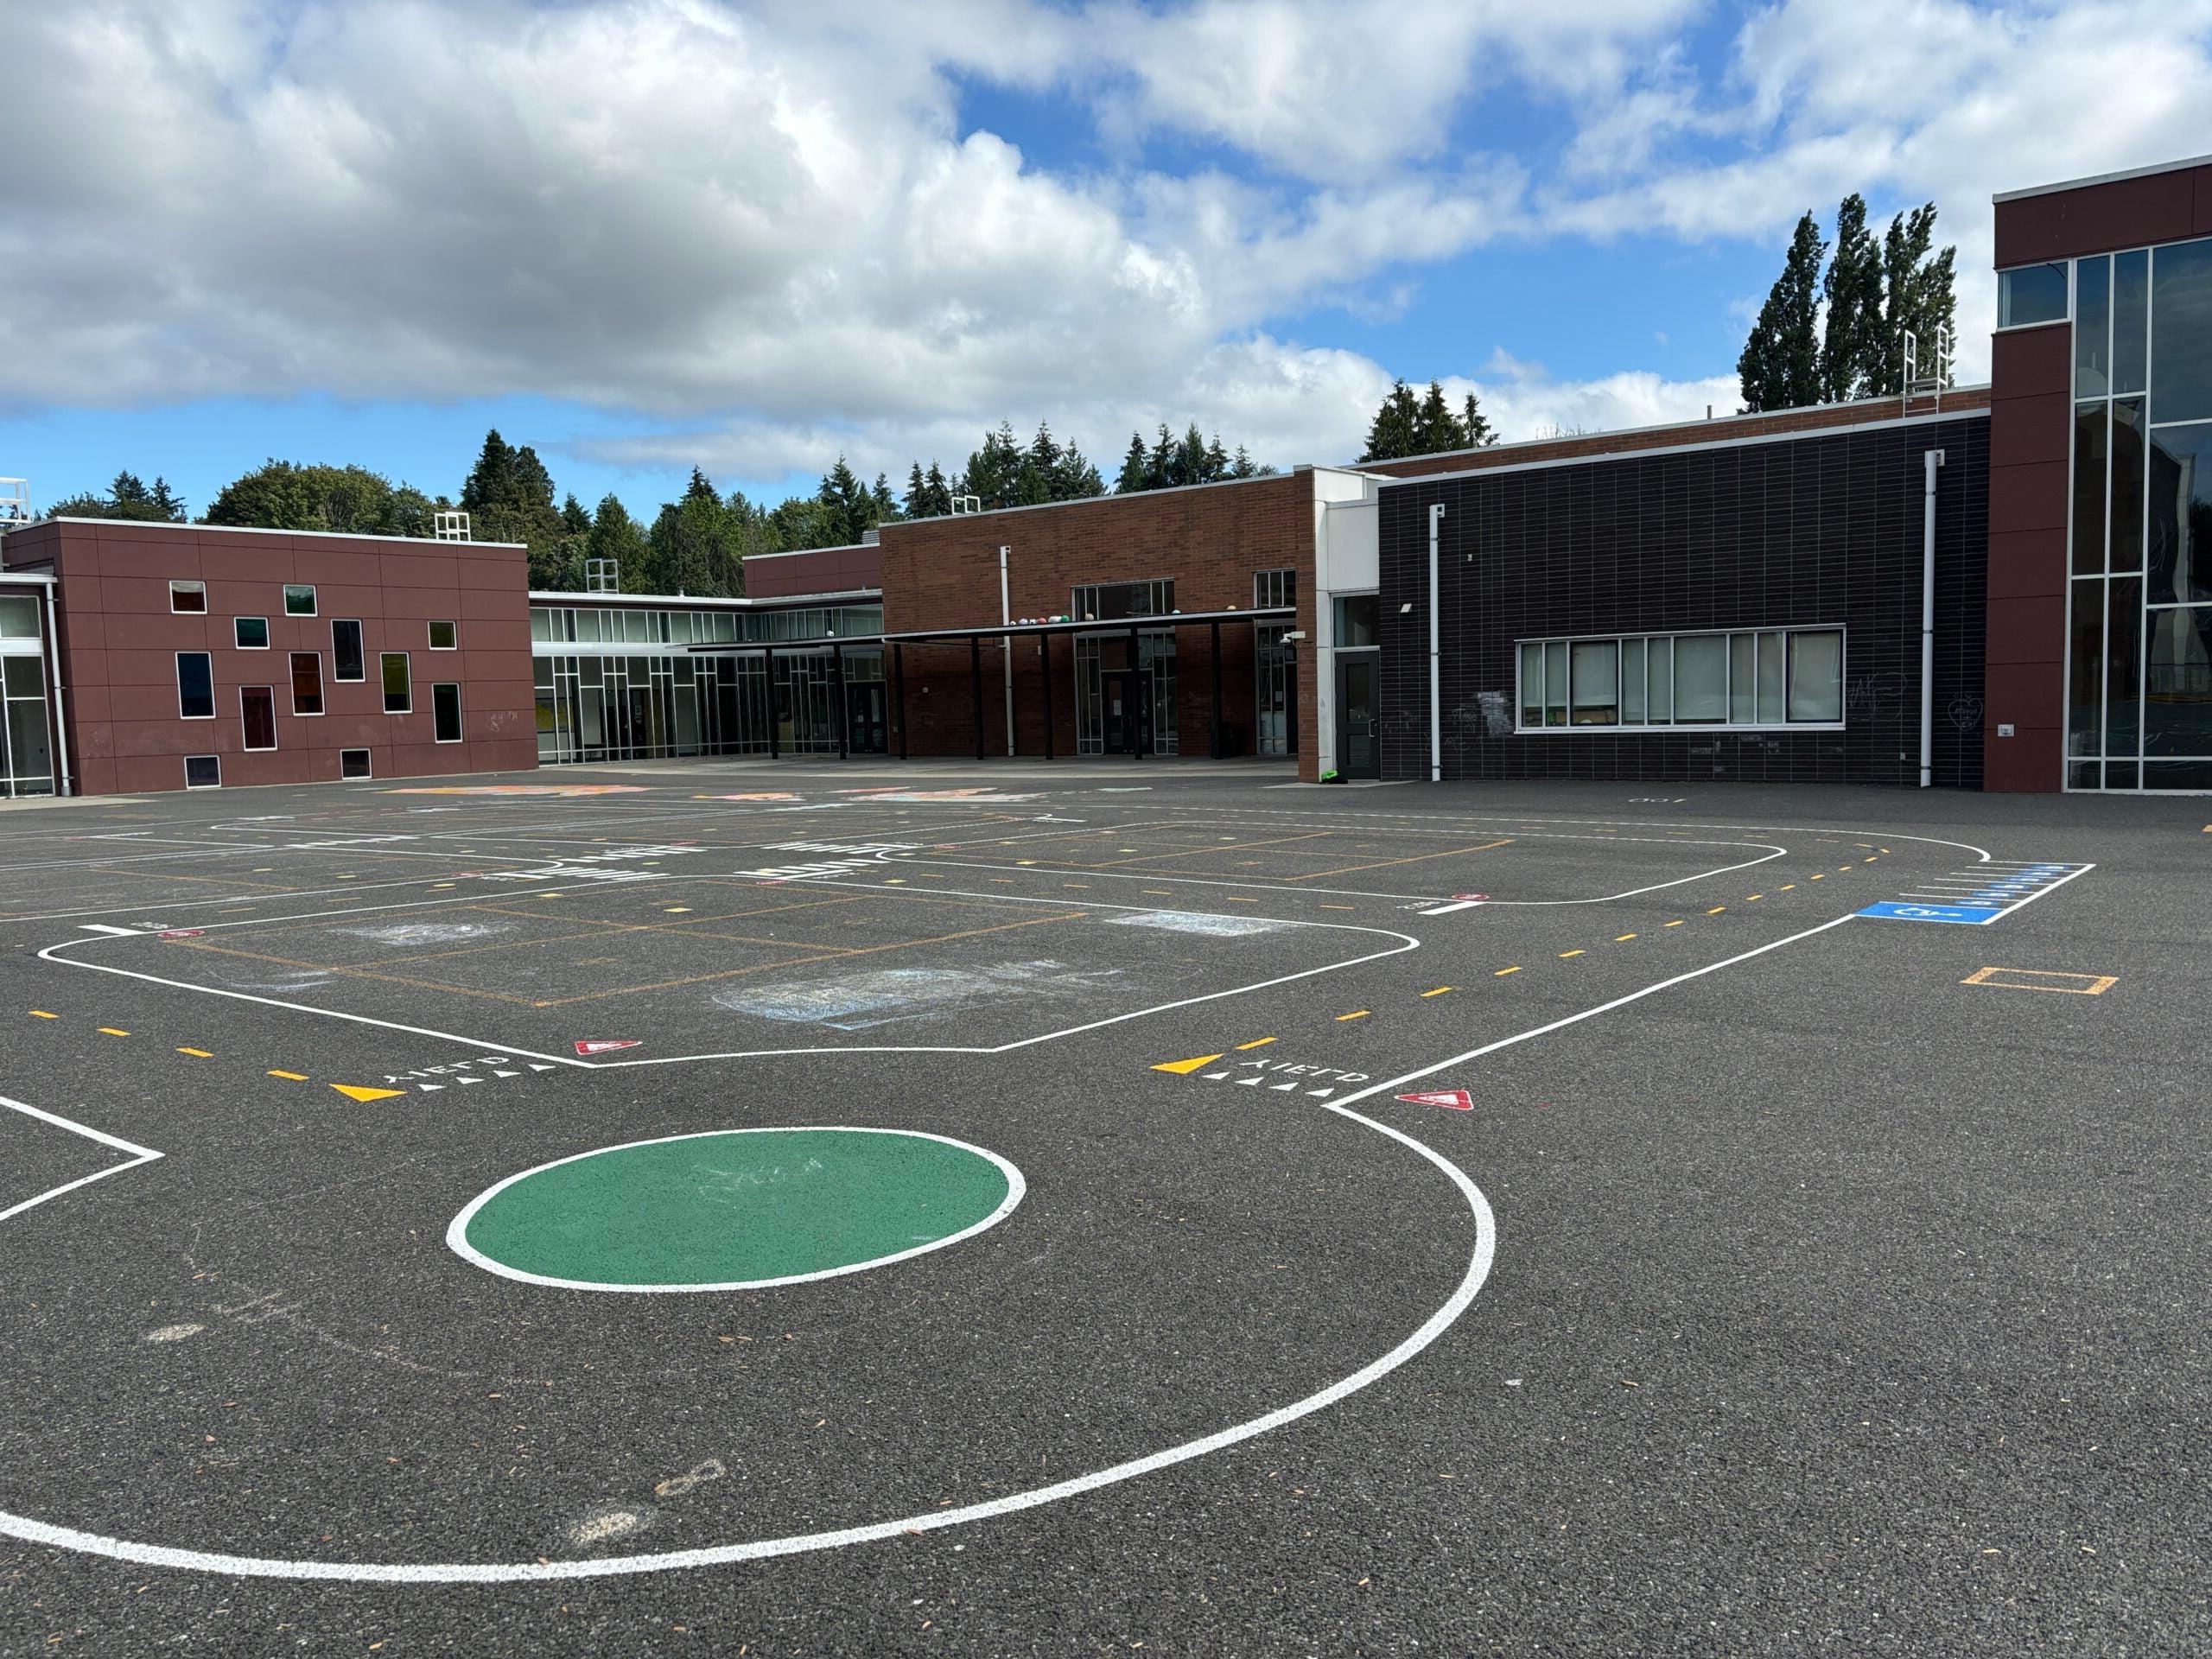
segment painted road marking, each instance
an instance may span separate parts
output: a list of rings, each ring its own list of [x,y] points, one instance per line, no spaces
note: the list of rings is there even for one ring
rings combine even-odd
[[[179,1046],[175,1049],[177,1052],[194,1058],[213,1058],[212,1052],[194,1047]]]
[[[1153,1070],[1180,1075],[1186,1075],[1225,1057],[1225,1051],[1189,1059],[1154,1065]]]
[[[1867,906],[1858,912],[1859,916],[1873,918],[1980,925],[1996,921],[2005,912],[1996,907],[1927,905],[1885,901]]]
[[[2015,988],[2088,995],[2101,995],[2119,982],[2116,976],[2060,971],[1984,967],[1960,982],[1968,985],[1985,985],[2000,988]],[[2067,983],[2033,982],[2040,981],[2063,981]]]
[[[60,1018],[58,1014],[47,1011],[36,1009],[29,1010],[32,1016],[48,1020],[55,1020]]]
[[[1344,1022],[1370,1017],[1370,1010],[1363,1009],[1355,1011],[1336,1017],[1337,1022]]]
[[[115,925],[87,923],[79,925],[81,930],[112,936],[135,937],[138,930]]]
[[[1454,986],[1445,985],[1421,993],[1421,997],[1424,999],[1433,998],[1447,993],[1456,988]]]
[[[391,1089],[333,1084],[329,1087],[353,1100],[364,1103],[398,1096],[404,1094],[404,1090]]]
[[[58,1185],[0,1211],[0,1223],[89,1184],[161,1159],[165,1154],[3,1096],[0,1096],[0,1108],[9,1109],[132,1155],[128,1160]]]
[[[271,1077],[291,1080],[303,1081],[309,1080],[307,1075],[283,1070],[270,1069],[266,1074]]]
[[[1477,906],[1477,900],[1463,900],[1421,910],[1420,913],[1427,916],[1436,916],[1446,914]]]
[[[101,1027],[97,1028],[101,1033],[119,1038],[127,1038],[130,1034],[129,1031],[121,1028]]]
[[[1234,1046],[1237,1051],[1242,1052],[1269,1045],[1277,1041],[1277,1038],[1271,1035]]]
[[[1587,953],[1584,949],[1580,948],[1558,953],[1560,959],[1569,959]]]
[[[1496,971],[1494,976],[1505,976],[1520,972],[1522,969],[1518,965],[1515,965]]]
[[[1465,1111],[1472,1109],[1474,1103],[1471,1095],[1463,1088],[1447,1090],[1425,1091],[1397,1095],[1395,1098],[1402,1103],[1442,1107],[1448,1109]]]

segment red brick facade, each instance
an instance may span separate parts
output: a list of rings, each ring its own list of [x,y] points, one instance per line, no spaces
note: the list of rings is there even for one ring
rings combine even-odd
[[[1229,484],[885,525],[880,533],[886,632],[892,632],[994,625],[1000,618],[999,548],[1008,548],[1009,610],[1015,619],[1067,615],[1077,585],[1168,577],[1175,582],[1175,607],[1185,613],[1251,607],[1255,571],[1290,568],[1299,571],[1301,606],[1313,576],[1314,526],[1312,475],[1306,471]],[[918,756],[973,753],[976,731],[970,648],[963,642],[904,646],[908,750]],[[1192,625],[1177,632],[1178,747],[1184,756],[1211,753],[1212,669],[1208,628]],[[1239,728],[1248,753],[1255,716],[1251,627],[1228,622],[1221,628],[1224,723]],[[1014,646],[1017,753],[1043,754],[1045,692],[1034,637]],[[1062,756],[1076,752],[1074,640],[1052,639],[1053,749]],[[995,640],[982,646],[982,728],[987,755],[1005,750],[1004,655]],[[1104,667],[1121,667],[1126,645],[1103,641]]]
[[[338,779],[342,749],[368,748],[376,778],[533,768],[537,763],[524,548],[512,545],[248,531],[212,527],[57,519],[16,531],[0,543],[10,568],[48,569],[57,574],[67,690],[64,722],[79,791],[91,795],[182,788],[187,755],[219,755],[225,786]],[[186,719],[180,715],[177,653],[204,652],[213,659],[214,717]],[[246,751],[241,693],[271,687],[276,747]],[[336,680],[332,622],[340,619],[361,622],[365,673],[359,683]],[[412,712],[385,714],[378,658],[386,651],[409,653]],[[293,713],[291,653],[319,657],[324,714]],[[432,686],[460,684],[463,741],[435,741]],[[205,613],[173,612],[169,584],[175,580],[205,583]],[[233,625],[237,617],[267,619],[268,649],[239,649]],[[284,584],[314,585],[316,615],[286,615]],[[430,650],[430,621],[454,623],[456,649]]]

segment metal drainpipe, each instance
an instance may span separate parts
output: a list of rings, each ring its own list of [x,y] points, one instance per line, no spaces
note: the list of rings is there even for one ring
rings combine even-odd
[[[48,583],[45,588],[48,644],[50,652],[49,667],[54,703],[53,726],[56,747],[58,794],[65,798],[73,794],[73,779],[69,764],[69,745],[64,702],[65,689],[61,676],[61,644],[59,637],[55,598],[55,584]]]
[[[1008,634],[1001,637],[1007,755],[1012,758],[1015,753],[1015,726],[1013,680],[1012,636]],[[1010,548],[1002,544],[999,549],[999,569],[1001,599],[1001,626],[1011,626],[1008,561]]]
[[[1932,787],[1935,635],[1936,473],[1946,462],[1945,451],[1933,448],[1924,453],[1923,543],[1922,598],[1919,787]]]
[[[1428,509],[1427,620],[1428,633],[1428,714],[1431,782],[1441,782],[1440,664],[1439,603],[1439,548],[1440,523],[1446,511],[1443,503],[1433,503]]]

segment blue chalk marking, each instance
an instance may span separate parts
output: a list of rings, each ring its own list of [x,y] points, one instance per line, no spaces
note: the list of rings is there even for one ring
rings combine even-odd
[[[1990,924],[2005,912],[2000,908],[1980,905],[1940,906],[1886,901],[1870,906],[1855,913],[1860,916],[1878,918],[1979,925]]]

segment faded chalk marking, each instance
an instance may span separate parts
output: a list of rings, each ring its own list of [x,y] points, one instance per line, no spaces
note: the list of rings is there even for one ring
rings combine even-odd
[[[142,1339],[148,1342],[164,1343],[181,1340],[200,1333],[207,1328],[204,1325],[197,1322],[185,1322],[162,1326],[147,1333]]]

